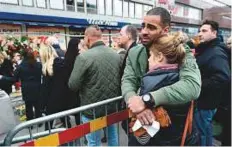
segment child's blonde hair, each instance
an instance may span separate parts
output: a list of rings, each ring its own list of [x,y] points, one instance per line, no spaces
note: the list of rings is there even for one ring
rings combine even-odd
[[[53,63],[55,58],[58,57],[58,56],[55,50],[52,46],[43,44],[40,47],[39,54],[40,52],[40,57],[42,65],[42,69],[43,75],[47,76],[45,75],[53,76]]]
[[[152,45],[150,51],[154,54],[158,53],[156,52],[161,52],[166,58],[168,63],[170,64],[174,64],[176,63],[180,65],[182,64],[185,57],[185,49],[183,43],[185,42],[185,38],[182,32],[179,32],[175,33],[170,34],[172,35],[167,35],[160,38]]]

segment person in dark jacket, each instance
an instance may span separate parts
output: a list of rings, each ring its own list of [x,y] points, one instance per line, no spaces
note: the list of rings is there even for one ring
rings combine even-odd
[[[66,58],[67,59],[63,59],[59,57],[58,57],[57,53],[53,47],[51,46],[47,46],[43,47],[40,49],[41,59],[43,66],[43,88],[42,93],[44,100],[44,106],[46,110],[47,115],[59,112],[73,108],[77,107],[78,105],[77,93],[76,92],[72,92],[68,87],[67,83],[72,70],[73,65],[71,64],[74,64],[75,58],[78,54],[78,51],[77,46],[80,40],[72,39],[69,44],[69,47],[67,51]],[[76,117],[76,123],[79,124],[80,122],[78,115]],[[71,124],[68,118],[67,124],[70,129]],[[65,119],[61,117],[61,121],[64,125],[65,123]],[[48,54],[51,58],[46,58]],[[69,100],[65,99],[69,97]],[[48,126],[46,125],[46,130]]]
[[[136,28],[132,25],[127,25],[123,27],[122,27],[120,31],[120,34],[118,38],[118,43],[119,47],[124,48],[126,50],[125,55],[122,62],[122,65],[120,73],[120,77],[122,77],[126,63],[126,59],[128,55],[128,53],[130,50],[132,48],[137,45],[138,32]]]
[[[42,65],[42,75],[43,73],[42,82],[42,86],[41,97],[43,98],[42,103],[42,107],[46,115],[48,115],[61,111],[63,108],[59,106],[66,104],[62,104],[61,105],[62,101],[59,97],[58,99],[57,97],[63,89],[60,88],[60,85],[63,85],[63,81],[58,78],[62,77],[60,75],[64,66],[64,59],[58,57],[57,53],[54,48],[50,45],[46,45],[44,44],[40,46],[40,57]],[[45,130],[49,130],[49,126],[47,122],[45,125]],[[53,121],[50,121],[50,127],[52,128]],[[72,127],[69,121],[68,122],[68,127]]]
[[[1,51],[0,54],[0,75],[6,76],[8,77],[12,77],[13,71],[13,65],[11,61],[7,59],[3,53]],[[0,82],[0,89],[4,90],[8,95],[12,92],[12,84],[7,81],[3,79],[1,79]]]
[[[216,113],[214,117],[214,119],[222,125],[222,131],[220,135],[215,137],[216,139],[221,141],[222,146],[231,146],[231,81],[229,81],[225,86],[225,88],[223,94],[223,98],[224,98],[218,108]],[[232,40],[231,36],[227,41],[227,47],[226,49],[224,48],[228,56],[229,60],[228,59],[229,63],[230,70],[231,72],[231,38]]]
[[[231,80],[228,55],[226,52],[226,47],[224,43],[220,41],[217,37],[218,27],[218,23],[214,21],[210,21],[206,20],[202,25],[200,29],[199,35],[201,44],[196,48],[196,58],[200,71],[201,71],[202,85],[201,93],[197,102],[197,108],[195,114],[195,118],[198,129],[200,134],[201,144],[203,146],[212,146],[212,134],[213,136],[212,121],[213,117],[215,114],[218,107],[225,97],[223,96],[224,90],[227,84]]]
[[[183,33],[177,33],[172,35],[168,36],[161,37],[155,44],[153,44],[150,50],[149,65],[149,70],[143,77],[141,82],[140,93],[139,95],[144,95],[142,98],[145,104],[147,109],[152,109],[152,110],[161,108],[167,111],[168,116],[170,119],[170,123],[166,127],[162,127],[159,131],[154,137],[150,137],[146,132],[139,136],[134,135],[130,134],[129,146],[143,146],[141,145],[150,146],[174,146],[172,145],[179,146],[181,143],[181,138],[183,133],[185,121],[187,115],[190,102],[182,104],[176,104],[171,102],[168,104],[159,106],[154,108],[144,101],[144,97],[149,95],[148,93],[151,91],[155,91],[161,88],[172,84],[179,81],[179,68],[182,64],[185,57],[185,51],[183,43],[184,41]],[[197,137],[196,128],[193,124],[192,133],[186,137],[186,145],[197,145],[198,142]],[[136,118],[140,117],[138,113]],[[153,119],[156,120],[156,118]]]
[[[122,52],[116,52],[120,55],[121,59],[121,63],[120,76],[122,78],[126,64],[126,60],[129,52],[131,48],[132,48],[137,45],[137,43],[138,33],[137,28],[132,25],[126,25],[121,28],[117,43],[119,44],[117,45],[125,50],[120,51]],[[127,131],[128,123],[130,120],[131,119],[122,121],[122,125],[121,123],[123,129],[126,133],[127,135]],[[126,103],[123,101],[121,105],[121,109],[125,109],[126,107]]]
[[[20,80],[21,81],[22,91],[22,97],[25,102],[27,120],[30,120],[36,118],[41,117],[40,100],[41,81],[42,71],[42,65],[38,62],[36,60],[32,50],[28,50],[23,52],[23,60],[19,66],[18,64],[18,66],[14,72],[13,77],[9,77],[3,76],[2,79],[7,80],[10,84],[15,83],[15,82]],[[35,111],[33,111],[33,107],[34,109]]]
[[[73,38],[69,41],[67,51],[65,55],[64,62],[64,64],[61,72],[55,80],[58,81],[62,81],[56,85],[60,88],[56,88],[61,90],[59,91],[61,92],[56,92],[55,95],[51,97],[56,98],[53,104],[53,101],[51,105],[54,104],[57,98],[60,102],[60,104],[57,108],[57,110],[62,111],[78,107],[80,106],[80,100],[78,97],[78,92],[71,91],[68,86],[68,81],[70,76],[73,69],[74,63],[76,58],[79,54],[78,43],[79,45],[80,40],[77,38]],[[76,113],[75,118],[76,124],[80,124],[80,115]],[[64,99],[67,97],[69,99]],[[59,108],[61,109],[58,109]]]

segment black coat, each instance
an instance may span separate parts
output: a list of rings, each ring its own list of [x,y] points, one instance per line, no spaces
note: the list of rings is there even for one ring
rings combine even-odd
[[[17,66],[16,70],[14,72],[13,77],[8,77],[4,76],[3,79],[8,80],[8,82],[11,82],[11,84],[15,82],[20,80],[21,81],[22,93],[22,97],[24,101],[31,101],[36,102],[40,99],[41,81],[42,71],[42,67],[41,63],[37,62],[33,63],[34,64],[29,64],[28,60],[24,59],[21,64]]]
[[[225,97],[223,95],[227,86],[230,81],[231,75],[230,77],[229,58],[227,51],[226,53],[226,48],[225,44],[218,39],[217,38],[209,42],[199,45],[200,46],[196,48],[196,57],[199,68],[201,73],[202,83],[202,87],[199,99],[198,98],[197,104],[198,108],[203,109],[214,109],[218,107]]]
[[[136,46],[137,46],[137,43],[135,42],[133,42],[130,46],[126,52],[126,53],[122,62],[122,65],[120,71],[120,75],[121,79],[124,73],[124,71],[126,64],[126,60],[130,50],[131,49]]]
[[[53,76],[44,76],[43,79],[43,88],[42,92],[43,102],[43,106],[46,107],[46,110],[48,114],[51,114],[66,110],[77,107],[77,95],[76,93],[71,91],[68,87],[67,81],[68,81],[66,77],[66,72],[67,72],[64,67],[64,59],[60,58],[55,58],[54,61],[53,65],[53,69],[54,73]]]
[[[13,71],[13,66],[10,60],[7,59],[6,58],[0,66],[0,75],[10,77],[12,77]],[[0,89],[4,90],[7,94],[10,94],[12,91],[12,83],[10,83],[6,80],[5,79],[1,79],[0,82]]]

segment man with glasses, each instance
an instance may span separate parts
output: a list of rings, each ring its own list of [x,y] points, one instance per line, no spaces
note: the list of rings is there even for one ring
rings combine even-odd
[[[146,15],[143,19],[142,27],[141,32],[141,41],[142,45],[139,45],[131,49],[127,58],[126,66],[124,72],[122,79],[122,85],[121,87],[122,93],[129,108],[136,115],[138,120],[140,121],[142,125],[146,124],[147,125],[152,124],[155,119],[153,114],[151,110],[146,108],[148,104],[153,104],[153,108],[154,107],[162,105],[179,104],[183,104],[191,101],[197,99],[200,93],[201,83],[201,79],[200,72],[196,63],[195,59],[191,53],[189,48],[186,45],[186,58],[184,64],[180,68],[180,73],[179,81],[172,85],[167,86],[156,91],[145,94],[149,96],[149,100],[145,102],[142,98],[144,96],[138,96],[137,93],[141,83],[141,79],[144,74],[148,71],[148,65],[149,49],[154,42],[163,35],[167,35],[169,31],[171,18],[170,13],[165,9],[160,7],[156,7],[148,11]],[[156,136],[153,137],[149,145],[180,145],[180,140],[182,133],[181,131],[179,135],[173,143],[167,138],[160,137],[157,140]],[[187,136],[186,143],[188,145],[197,145],[196,138],[196,134],[193,126],[193,130],[192,134]],[[135,146],[140,144],[138,143],[133,135],[129,135],[129,145]],[[180,127],[184,127],[184,122],[182,123]],[[169,135],[172,135],[171,131]]]

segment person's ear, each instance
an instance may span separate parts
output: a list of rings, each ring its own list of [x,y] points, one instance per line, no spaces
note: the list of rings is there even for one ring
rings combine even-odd
[[[215,30],[214,29],[213,33],[216,37],[217,35],[217,31]]]
[[[157,58],[158,62],[163,62],[164,58],[164,57],[163,53],[159,52],[158,51]]]
[[[170,26],[167,26],[162,29],[162,34],[168,34],[169,32]]]

